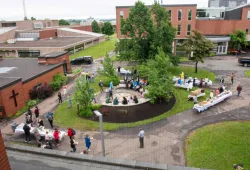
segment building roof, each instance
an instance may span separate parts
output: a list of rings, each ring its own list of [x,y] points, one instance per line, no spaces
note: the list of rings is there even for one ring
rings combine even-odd
[[[10,59],[5,58],[4,59],[0,61],[0,89],[10,85],[13,81],[17,81],[21,79],[23,83],[25,83],[38,77],[48,72],[57,68],[62,65],[62,63],[54,65],[44,65],[38,64],[37,59],[38,58],[8,58]]]
[[[250,3],[246,3],[248,4],[245,4],[238,6],[234,8],[228,9],[225,11],[231,11],[236,9],[243,8],[250,7]]]
[[[20,77],[0,77],[0,90],[4,89],[6,86],[9,86],[18,82],[22,80]]]
[[[69,52],[52,52],[38,57],[39,58],[56,58],[64,55],[68,53]]]
[[[0,30],[0,35],[1,35],[12,30],[16,29],[16,27],[1,27]]]
[[[58,30],[66,31],[75,33],[79,33],[85,35],[96,37],[101,37],[105,35],[103,34],[102,34],[86,31],[80,30],[69,28],[58,28]]]
[[[48,39],[44,39],[35,41],[23,42],[17,42],[14,44],[10,44],[0,43],[0,49],[3,48],[24,48],[41,47],[51,47],[49,48],[58,47],[63,47],[71,45],[77,43],[84,42],[82,43],[87,42],[94,39],[93,37],[58,37],[60,38]]]
[[[197,4],[170,4],[166,5],[162,5],[160,6],[167,7],[178,7],[185,6],[183,7],[188,6],[197,6]],[[116,6],[116,8],[131,8],[135,6],[133,6]],[[152,7],[152,5],[145,5],[148,7]]]

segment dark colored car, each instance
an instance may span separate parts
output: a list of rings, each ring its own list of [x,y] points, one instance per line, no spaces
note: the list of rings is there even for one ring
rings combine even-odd
[[[70,63],[73,65],[90,64],[94,63],[93,62],[93,57],[91,56],[82,56],[84,57],[79,57],[71,60]]]
[[[239,63],[246,67],[249,66],[250,66],[250,56],[249,58],[245,57],[241,57],[238,59],[238,63]]]

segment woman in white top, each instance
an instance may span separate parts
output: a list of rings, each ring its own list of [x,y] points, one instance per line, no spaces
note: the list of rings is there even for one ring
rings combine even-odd
[[[46,131],[45,137],[45,141],[48,142],[50,141],[50,138],[48,134],[48,131]]]
[[[210,93],[210,98],[211,100],[214,96],[214,92],[212,90]]]

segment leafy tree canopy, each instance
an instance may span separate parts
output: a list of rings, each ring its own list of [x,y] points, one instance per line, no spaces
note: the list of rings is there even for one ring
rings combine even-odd
[[[136,5],[130,10],[129,17],[126,19],[121,19],[121,33],[127,37],[126,42],[122,41],[118,42],[116,46],[116,52],[119,52],[121,60],[130,59],[135,59],[141,61],[145,61],[151,58],[154,58],[158,52],[158,47],[162,48],[165,53],[168,54],[172,53],[172,43],[175,36],[176,29],[171,25],[168,19],[168,15],[165,8],[160,5],[161,4],[155,3],[150,9],[143,4],[140,0],[134,4]]]
[[[111,23],[109,22],[105,22],[102,27],[102,33],[107,35],[110,36],[114,34],[114,29]]]
[[[155,56],[155,59],[150,59],[145,66],[141,68],[140,72],[142,71],[143,74],[148,76],[147,77],[149,82],[149,86],[147,87],[148,93],[146,97],[150,98],[152,103],[154,103],[158,101],[169,101],[169,100],[172,96],[173,86],[171,74],[169,73],[168,68],[171,67],[171,63],[169,57],[165,53],[162,48],[158,48],[158,53],[160,53]]]
[[[32,17],[31,16],[31,20],[36,20],[36,18]]]
[[[186,52],[190,55],[191,52],[193,52],[193,56],[190,59],[194,61],[196,63],[195,72],[197,73],[198,62],[202,62],[203,64],[203,58],[209,56],[211,51],[215,46],[212,41],[209,40],[204,37],[199,31],[195,30],[194,30],[192,35],[189,36],[188,39],[183,42],[183,46]]]
[[[99,33],[101,32],[101,30],[97,22],[94,20],[91,25],[92,25],[92,32]]]
[[[236,30],[231,34],[230,34],[232,45],[233,43],[233,48],[239,50],[243,49],[242,48],[242,46],[246,46],[247,44],[247,37],[246,39],[247,33],[245,31],[241,30]]]
[[[69,25],[71,24],[67,21],[63,19],[60,19],[59,21],[59,25]]]

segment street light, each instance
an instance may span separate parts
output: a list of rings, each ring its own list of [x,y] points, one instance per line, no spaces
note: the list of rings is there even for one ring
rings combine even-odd
[[[99,117],[100,127],[101,140],[102,146],[102,153],[104,157],[105,155],[105,149],[104,142],[103,127],[103,122],[102,124],[103,120],[102,115],[98,110],[95,110],[94,113],[97,114],[95,115]]]

